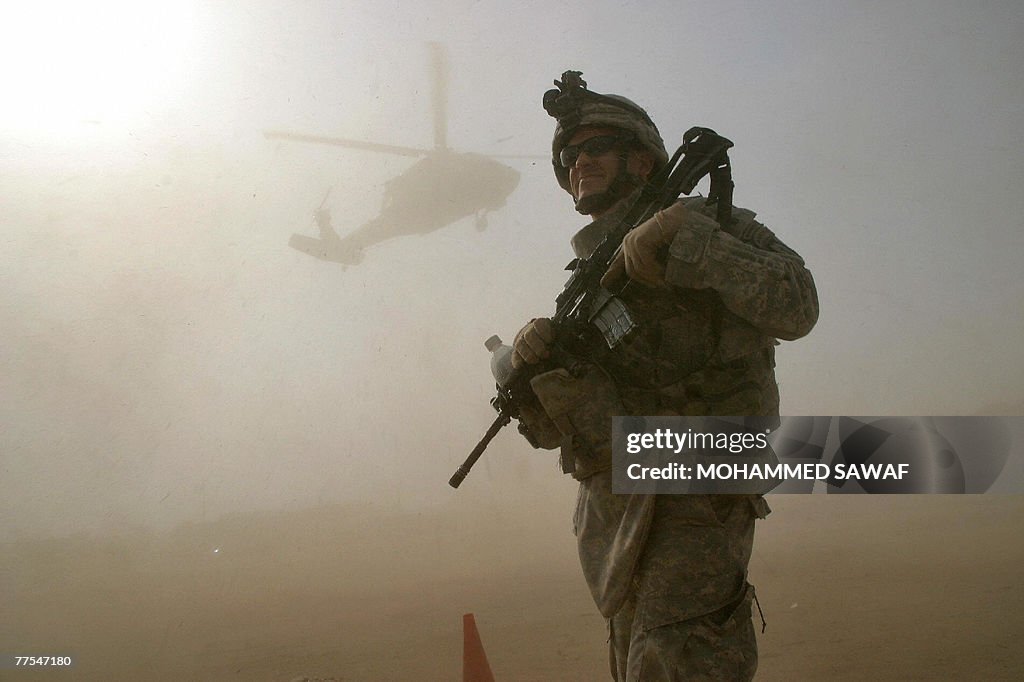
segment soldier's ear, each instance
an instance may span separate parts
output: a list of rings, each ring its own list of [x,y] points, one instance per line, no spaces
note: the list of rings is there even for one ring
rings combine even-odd
[[[652,154],[645,149],[633,149],[629,155],[628,170],[632,173],[645,180],[651,175],[655,164],[655,160]]]

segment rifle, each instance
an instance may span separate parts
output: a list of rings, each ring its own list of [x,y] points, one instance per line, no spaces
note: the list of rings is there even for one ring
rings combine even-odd
[[[575,258],[565,269],[573,271],[556,300],[556,312],[551,319],[558,344],[583,347],[592,342],[592,327],[599,329],[609,349],[617,346],[636,326],[624,304],[610,292],[600,287],[600,280],[621,248],[622,240],[628,232],[675,202],[681,194],[689,194],[705,175],[711,174],[711,186],[707,202],[717,204],[717,220],[723,226],[731,221],[733,183],[727,151],[734,143],[707,128],[693,127],[684,134],[682,144],[667,163],[647,182],[622,219],[606,236],[588,258]],[[514,395],[527,388],[535,368],[523,367],[512,372],[507,381],[496,385],[497,395],[489,402],[499,414],[479,442],[448,482],[457,489],[497,433],[521,413]]]

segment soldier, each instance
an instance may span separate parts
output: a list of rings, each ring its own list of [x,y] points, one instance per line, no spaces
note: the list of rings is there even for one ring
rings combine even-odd
[[[818,304],[813,280],[802,259],[745,209],[734,209],[729,224],[719,224],[703,197],[684,198],[631,231],[601,283],[624,301],[640,326],[613,350],[596,349],[585,358],[571,355],[555,344],[555,331],[547,318],[533,319],[515,336],[512,365],[533,365],[532,395],[520,397],[522,428],[536,447],[561,448],[562,469],[581,482],[573,523],[583,571],[599,610],[608,620],[611,670],[614,680],[747,680],[757,669],[757,649],[751,616],[752,586],[746,581],[755,521],[770,512],[763,497],[744,495],[613,495],[611,479],[611,415],[779,415],[778,389],[773,370],[776,339],[794,340],[808,333],[817,320]],[[577,211],[593,219],[570,239],[577,257],[587,257],[628,208],[645,180],[669,159],[659,131],[643,109],[624,97],[590,92],[580,78],[577,88],[562,82],[545,96],[545,108],[557,120],[551,158],[559,185],[573,196]]]

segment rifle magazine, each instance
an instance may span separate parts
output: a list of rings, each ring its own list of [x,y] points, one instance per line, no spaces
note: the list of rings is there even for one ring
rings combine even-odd
[[[599,296],[595,301],[589,320],[601,333],[609,349],[613,349],[621,343],[638,326],[625,303],[620,299],[609,292],[602,290]]]

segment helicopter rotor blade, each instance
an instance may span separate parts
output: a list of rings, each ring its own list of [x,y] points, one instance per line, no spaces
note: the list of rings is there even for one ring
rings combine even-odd
[[[419,157],[427,154],[430,150],[368,142],[343,138],[320,136],[280,131],[264,131],[264,137],[272,139],[283,139],[293,141],[339,146],[398,155]]]
[[[520,155],[508,154],[485,154],[482,156],[495,159],[518,159],[541,160],[549,160],[550,157],[542,155],[518,154]]]
[[[431,74],[434,135],[434,144],[436,149],[447,149],[447,100],[448,78],[448,67],[445,57],[443,45],[438,42],[430,42],[432,70]]]

